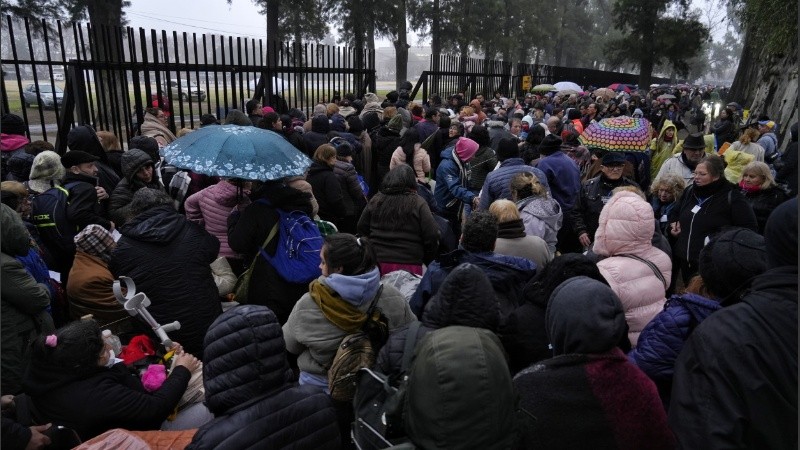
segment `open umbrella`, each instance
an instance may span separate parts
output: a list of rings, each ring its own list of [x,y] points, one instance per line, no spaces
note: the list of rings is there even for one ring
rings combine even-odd
[[[582,92],[583,90],[581,86],[576,83],[569,81],[562,81],[554,84],[554,86],[558,91],[565,90],[569,89],[578,92]]]
[[[311,163],[310,159],[298,150],[279,134],[252,126],[222,125],[211,125],[190,133],[174,141],[162,150],[167,163],[198,173],[214,176],[229,177],[261,181],[274,180],[289,176],[303,175]]]
[[[591,123],[584,131],[579,138],[580,143],[588,148],[599,148],[607,151],[632,152],[642,152],[648,149],[650,141],[650,124],[648,120],[641,118],[634,118],[626,116],[615,117],[603,119],[599,122]]]
[[[614,98],[616,95],[616,91],[615,93],[612,89],[606,88],[600,88],[596,90],[595,89],[594,93],[596,97],[600,97],[600,96],[604,97],[608,99]]]
[[[541,92],[541,93],[553,91],[557,91],[559,89],[557,89],[551,84],[542,84],[534,86],[531,90],[531,92]]]
[[[673,100],[677,98],[674,95],[670,94],[662,94],[657,97],[657,100]]]
[[[581,91],[577,91],[573,89],[565,89],[557,91],[557,94],[563,96],[568,95],[577,94]]]
[[[624,91],[625,92],[630,93],[630,88],[627,86],[623,84],[619,83],[616,83],[609,85],[608,88],[618,92],[620,91]]]

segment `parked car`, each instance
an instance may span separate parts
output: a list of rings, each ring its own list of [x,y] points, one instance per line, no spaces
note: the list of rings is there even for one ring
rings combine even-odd
[[[54,80],[58,81],[62,81],[66,78],[65,77],[63,73],[54,73],[53,76]]]
[[[206,92],[198,87],[196,82],[183,79],[171,79],[168,81],[172,96],[179,98],[183,101],[188,101],[189,97],[196,101],[204,101],[206,98]],[[180,83],[180,89],[178,88]]]
[[[50,108],[54,108],[62,102],[64,94],[63,90],[57,86],[54,86],[50,84],[39,84],[37,89],[37,84],[29,84],[22,90],[24,107],[29,107],[33,104],[37,104],[41,107]]]

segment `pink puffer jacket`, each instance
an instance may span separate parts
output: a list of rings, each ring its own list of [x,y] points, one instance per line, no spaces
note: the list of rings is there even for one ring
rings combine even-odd
[[[594,254],[607,257],[597,263],[600,272],[608,282],[611,288],[619,297],[624,308],[629,328],[629,338],[632,345],[636,346],[639,334],[650,320],[662,310],[665,302],[665,285],[648,265],[636,259],[618,255],[633,255],[650,262],[659,270],[668,285],[671,277],[671,261],[669,256],[661,250],[652,246],[651,242],[655,225],[652,207],[634,192],[619,192],[610,199],[601,212],[593,249]]]
[[[188,197],[185,202],[186,218],[202,225],[206,230],[220,241],[220,247],[219,256],[228,257],[237,257],[238,255],[230,248],[228,243],[227,220],[231,212],[239,203],[243,204],[249,201],[245,195],[237,204],[237,187],[224,180],[216,184],[208,187]]]

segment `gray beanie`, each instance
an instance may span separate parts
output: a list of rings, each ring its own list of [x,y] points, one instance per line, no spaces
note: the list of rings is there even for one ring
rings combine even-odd
[[[372,103],[370,102],[380,103],[378,96],[374,93],[369,92],[364,95],[364,103]]]
[[[61,182],[64,178],[66,174],[66,170],[61,161],[61,157],[56,152],[47,150],[37,155],[34,159],[31,168],[29,180],[29,187],[36,192],[43,192],[51,187],[51,181]]]

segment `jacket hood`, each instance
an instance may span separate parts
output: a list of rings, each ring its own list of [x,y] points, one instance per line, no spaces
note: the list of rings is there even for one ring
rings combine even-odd
[[[604,353],[614,348],[627,333],[628,329],[622,304],[611,288],[601,282],[584,276],[569,279],[558,286],[552,293],[546,312],[546,328],[555,356],[566,354],[583,354]]]
[[[495,128],[504,128],[506,124],[505,122],[498,120],[490,120],[486,121],[486,128],[490,129]]]
[[[332,167],[317,161],[314,161],[309,167],[308,171],[309,175],[327,171],[333,171]]]
[[[67,137],[67,144],[70,150],[78,150],[86,152],[100,159],[101,162],[106,163],[108,161],[106,153],[99,140],[94,129],[87,125],[79,125],[70,130]]]
[[[497,331],[500,319],[500,308],[492,286],[488,278],[480,268],[472,264],[466,263],[458,266],[447,276],[437,293],[428,303],[422,321],[424,325],[436,329],[452,325],[457,325],[488,329],[492,331]]]
[[[764,234],[769,262],[770,267],[791,266],[797,267],[798,263],[797,244],[798,246],[798,233],[797,229],[798,221],[798,199],[795,197],[778,206],[770,215],[764,230]]]
[[[603,208],[600,215],[598,228],[595,236],[594,253],[603,256],[608,256],[620,254],[634,254],[642,252],[652,246],[651,240],[653,235],[655,224],[652,206],[635,193],[622,191],[614,195]]]
[[[147,164],[153,164],[153,162],[149,155],[140,149],[131,149],[122,154],[120,161],[121,169],[126,180],[131,183],[136,174],[141,168]]]
[[[661,129],[659,135],[658,139],[662,141],[666,131],[671,128],[675,133],[673,136],[673,142],[677,142],[678,138],[677,137],[677,128],[674,123],[670,120],[669,119],[665,119]]]
[[[524,214],[529,214],[537,218],[545,223],[550,228],[557,231],[561,226],[563,216],[560,205],[554,199],[541,196],[539,197],[530,197],[517,202],[518,209]]]
[[[22,135],[7,134],[3,133],[0,136],[0,151],[6,152],[7,151],[13,151],[19,149],[30,143],[26,136]]]
[[[12,208],[5,204],[1,204],[2,211],[0,218],[0,252],[14,257],[28,255],[30,248],[30,236],[21,218]]]
[[[696,321],[696,323],[700,323],[713,312],[722,308],[719,302],[707,298],[697,294],[687,292],[680,295],[675,295],[670,298],[667,305],[665,305],[665,309],[671,304],[680,304],[687,310]]]
[[[327,134],[330,130],[330,124],[329,120],[327,116],[316,116],[312,118],[311,129],[314,133],[315,132],[323,134]]]
[[[151,209],[140,214],[131,219],[121,228],[120,232],[125,237],[139,241],[151,243],[169,244],[183,231],[185,226],[191,226],[185,217],[177,212],[172,206],[167,205]]]
[[[238,192],[240,188],[223,179],[222,181],[206,189],[206,194],[216,203],[222,206],[233,208],[239,203]]]
[[[449,326],[426,334],[418,345],[407,386],[407,393],[403,414],[406,419],[405,428],[411,441],[420,448],[431,449],[459,448],[505,449],[513,448],[516,437],[516,425],[515,414],[517,402],[503,348],[498,338],[490,331],[471,327]]]
[[[290,383],[291,370],[286,359],[285,344],[281,327],[274,313],[268,307],[257,305],[242,305],[227,311],[216,319],[209,328],[204,339],[203,370],[203,382],[205,389],[205,403],[211,412],[218,415],[279,390]]]
[[[372,271],[357,275],[348,276],[335,273],[323,278],[325,284],[338,293],[340,297],[349,303],[357,307],[367,304],[373,300],[380,286],[380,275],[379,270],[376,266]]]

